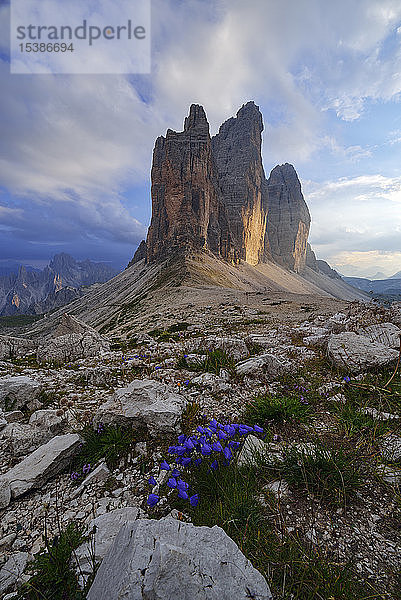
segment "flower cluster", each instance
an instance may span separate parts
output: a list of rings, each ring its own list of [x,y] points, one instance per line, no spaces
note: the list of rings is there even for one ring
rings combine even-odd
[[[199,467],[203,461],[207,459],[210,470],[217,470],[221,464],[229,465],[234,455],[242,444],[242,439],[251,433],[264,433],[263,429],[257,425],[253,427],[242,424],[220,424],[213,418],[206,427],[198,426],[196,434],[189,436],[183,434],[178,437],[178,444],[168,448],[168,452],[174,459],[175,466],[163,460],[159,468],[168,472],[170,476],[167,482],[169,488],[177,490],[178,497],[188,501],[192,507],[198,506],[199,498],[198,494],[189,495],[189,485],[182,477],[182,473],[178,467],[183,470]],[[152,492],[148,497],[147,504],[151,507],[155,506],[160,500],[160,496]],[[153,488],[158,484],[153,476],[147,481]]]
[[[88,464],[84,464],[82,468],[82,473],[76,472],[78,471],[73,471],[70,476],[73,481],[75,481],[82,477],[84,477],[90,472],[91,468],[91,464],[89,462]]]

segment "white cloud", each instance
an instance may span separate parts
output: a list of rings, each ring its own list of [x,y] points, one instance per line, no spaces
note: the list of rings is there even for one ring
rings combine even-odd
[[[329,3],[324,0],[247,0],[190,0],[178,3],[174,0],[153,0],[153,71],[151,77],[99,76],[10,76],[3,62],[0,71],[2,93],[0,104],[3,134],[0,140],[0,176],[2,183],[12,193],[63,214],[67,203],[71,206],[69,217],[102,235],[116,236],[119,228],[128,241],[144,229],[130,214],[124,196],[125,186],[148,180],[154,139],[169,127],[180,130],[190,102],[199,102],[205,106],[213,132],[246,101],[254,98],[265,110],[264,152],[266,167],[284,161],[296,163],[310,159],[316,151],[329,149],[337,156],[354,164],[371,156],[376,147],[366,147],[357,140],[344,146],[337,139],[337,131],[325,131],[328,107],[341,119],[350,121],[359,119],[369,101],[397,99],[401,89],[401,47],[399,43],[387,47],[384,43],[389,34],[396,32],[401,20],[400,0],[358,0]],[[400,224],[393,205],[401,200],[399,179],[361,175],[356,178],[337,179],[322,185],[309,184],[307,196],[314,222],[312,233],[326,257],[343,243],[352,251],[375,240],[393,244],[390,226]],[[8,34],[5,18],[0,37],[5,48]],[[399,132],[389,139],[398,144]]]
[[[340,270],[345,265],[350,265],[366,267],[369,262],[390,275],[397,270],[401,270],[400,250],[401,226],[401,212],[397,204],[401,203],[401,177],[385,177],[381,175],[365,175],[357,177],[340,179],[323,183],[304,182],[304,194],[312,215],[311,242],[319,257],[326,260]]]

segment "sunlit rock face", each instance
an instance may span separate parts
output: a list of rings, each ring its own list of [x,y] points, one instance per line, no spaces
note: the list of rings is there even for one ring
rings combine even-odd
[[[308,254],[311,261],[311,252],[307,245],[310,223],[310,215],[302,194],[300,183],[293,165],[286,164],[275,167],[267,181],[262,163],[261,148],[263,121],[259,108],[251,101],[241,107],[236,116],[227,120],[211,140],[205,111],[200,105],[192,105],[182,132],[167,131],[166,136],[157,138],[153,155],[152,178],[152,217],[145,248],[142,244],[134,259],[138,260],[146,255],[147,262],[166,257],[174,250],[208,250],[222,258],[234,262],[240,259],[254,265],[272,260],[284,267],[299,273],[304,270]]]
[[[165,255],[173,249],[206,249],[226,259],[234,257],[234,252],[224,206],[221,200],[221,194],[215,165],[213,160],[209,127],[203,107],[192,104],[189,115],[184,121],[184,131],[179,133],[168,130],[166,136],[157,138],[153,155],[152,178],[152,218],[147,239],[147,260],[151,261],[156,258]]]
[[[237,112],[237,116],[228,120],[220,127],[219,132],[212,140],[213,155],[217,166],[219,181],[234,243],[241,259],[254,265],[264,260],[265,252],[267,215],[266,208],[267,193],[266,180],[262,163],[261,150],[261,134],[263,130],[262,116],[257,106],[252,102],[248,102]]]
[[[302,194],[300,182],[293,166],[287,163],[277,166],[273,169],[267,182],[268,194],[268,216],[267,233],[271,252],[273,260],[284,267],[300,273],[304,270],[307,256],[307,242],[310,225],[310,214]]]

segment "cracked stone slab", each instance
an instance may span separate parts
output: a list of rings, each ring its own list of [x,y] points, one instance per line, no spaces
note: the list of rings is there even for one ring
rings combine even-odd
[[[62,471],[72,458],[78,451],[82,441],[81,437],[77,434],[67,434],[56,436],[47,443],[42,445],[18,464],[3,475],[0,481],[8,482],[10,486],[12,498],[17,498],[32,489],[39,488],[50,479]]]
[[[271,600],[272,596],[266,580],[245,557],[231,538],[219,527],[200,527],[168,518],[158,520],[142,519],[124,524],[102,563],[87,596],[87,600],[117,600],[123,597],[132,600],[165,600],[169,599],[190,600],[224,600],[243,599],[255,597],[259,600]]]

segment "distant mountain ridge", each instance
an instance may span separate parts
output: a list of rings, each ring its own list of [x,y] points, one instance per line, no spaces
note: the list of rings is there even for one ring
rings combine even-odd
[[[98,263],[87,260],[80,262],[76,261],[73,257],[65,253],[61,253],[54,256],[48,265],[42,270],[31,270],[20,264],[17,273],[13,272],[0,276],[0,315],[6,316],[18,314],[40,314],[64,305],[82,296],[84,292],[83,286],[89,286],[95,283],[104,283],[116,275],[117,271],[106,263]]]
[[[390,294],[401,294],[401,272],[387,279],[376,280],[372,280],[364,278],[354,277],[342,277],[343,280],[350,285],[368,293],[381,294],[385,295]],[[397,278],[394,276],[396,275],[400,276]]]

